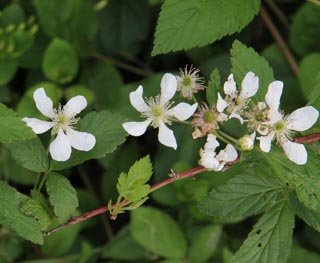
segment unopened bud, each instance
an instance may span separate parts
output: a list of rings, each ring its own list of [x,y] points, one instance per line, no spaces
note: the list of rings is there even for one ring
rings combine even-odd
[[[239,141],[239,145],[241,150],[245,151],[249,151],[253,149],[255,137],[255,133],[254,133],[250,135],[246,135],[240,138]]]

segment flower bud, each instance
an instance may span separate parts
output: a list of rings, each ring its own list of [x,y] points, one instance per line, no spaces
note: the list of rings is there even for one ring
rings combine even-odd
[[[245,151],[249,151],[253,149],[255,137],[255,132],[250,135],[246,135],[240,138],[239,141],[239,145],[241,149],[241,150]]]

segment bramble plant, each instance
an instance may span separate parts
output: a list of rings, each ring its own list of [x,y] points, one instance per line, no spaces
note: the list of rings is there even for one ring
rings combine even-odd
[[[251,263],[320,262],[319,234],[320,228],[320,62],[319,37],[320,2],[316,0],[305,2],[290,0],[202,0],[96,0],[4,1],[0,2],[0,262],[76,262]],[[154,39],[150,36],[154,25]]]

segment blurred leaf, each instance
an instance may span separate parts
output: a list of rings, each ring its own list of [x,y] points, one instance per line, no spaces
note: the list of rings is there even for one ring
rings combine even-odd
[[[3,181],[0,181],[0,223],[16,232],[19,236],[36,244],[43,244],[43,238],[40,225],[37,221],[30,217],[28,217],[21,213],[20,210],[21,203],[24,199],[23,195],[19,193],[13,188]]]
[[[60,162],[52,161],[51,163],[54,170],[60,170],[68,168],[79,164],[91,159],[98,159],[103,157],[107,154],[112,152],[121,144],[125,141],[126,133],[122,127],[122,123],[125,122],[125,118],[120,115],[115,113],[111,113],[107,111],[101,111],[100,113],[92,112],[86,115],[83,119],[79,121],[79,127],[77,130],[83,131],[91,133],[95,136],[96,140],[96,144],[92,150],[88,152],[73,150],[71,157],[68,161],[64,162]]]
[[[130,58],[135,56],[139,53],[143,46],[143,43],[148,36],[149,24],[149,8],[147,0],[137,0],[133,1],[119,0],[109,0],[108,5],[99,14],[99,18],[101,26],[99,29],[99,37],[104,51],[115,55],[119,55],[125,58]]]
[[[35,137],[35,135],[32,130],[28,127],[26,125],[17,115],[14,111],[6,107],[5,105],[0,103],[0,143],[8,143],[13,141],[30,139],[34,137]]]
[[[222,229],[221,226],[208,225],[208,226],[201,227],[192,240],[191,243],[190,247],[188,251],[188,258],[190,262],[197,263],[205,263],[214,253],[216,249],[222,233]]]
[[[74,215],[75,211],[78,206],[78,200],[76,191],[70,183],[69,180],[62,175],[57,173],[52,172],[47,175],[46,183],[46,187],[49,197],[50,202],[54,208],[54,211],[57,216],[60,223],[63,223],[73,215]]]
[[[210,76],[210,79],[208,85],[206,89],[206,99],[210,106],[212,106],[216,104],[217,100],[217,93],[219,92],[220,88],[220,74],[218,69],[216,67],[212,72]]]
[[[245,217],[258,214],[264,211],[270,203],[275,201],[279,193],[283,188],[282,183],[273,178],[258,176],[239,175],[234,178],[229,180],[226,185],[220,186],[212,191],[208,197],[201,202],[200,210],[205,213],[212,216],[226,219],[233,218]]]
[[[22,9],[21,5],[14,3],[8,5],[2,10],[0,20],[0,26],[4,26],[12,24],[17,24],[24,21],[25,19],[25,14],[23,9]]]
[[[19,165],[32,171],[39,172],[46,172],[49,168],[49,162],[47,154],[42,143],[39,138],[36,138],[31,140],[25,141],[18,141],[7,144],[6,145],[12,157]]]
[[[73,80],[78,73],[79,63],[77,55],[75,51],[71,45],[67,42],[60,39],[54,38],[45,51],[43,61],[42,67],[43,71],[47,78],[51,80],[62,84],[67,83]]]
[[[132,212],[130,227],[133,237],[136,241],[149,250],[155,253],[168,258],[182,258],[186,255],[187,246],[185,238],[183,233],[179,226],[173,219],[163,212],[159,210],[149,207],[142,207]]]
[[[316,263],[320,262],[320,255],[316,253],[309,251],[303,248],[297,246],[293,246],[290,257],[289,258],[287,263],[299,263],[303,262],[310,263]]]
[[[300,64],[299,80],[304,97],[308,100],[312,100],[314,95],[312,91],[316,86],[318,90],[319,89],[320,65],[320,53],[315,53],[311,54],[308,54],[310,55],[304,57]]]
[[[146,249],[144,248],[135,241],[132,237],[129,227],[125,226],[125,227],[121,229],[113,239],[109,242],[107,244],[103,250],[102,255],[104,257],[105,257],[117,260],[138,260],[144,258],[146,255]],[[123,252],[125,251],[126,253]]]
[[[171,1],[166,0],[162,7],[155,35],[154,47],[151,55],[156,55],[184,49],[189,49],[198,46],[204,46],[222,38],[223,37],[240,31],[248,24],[259,11],[260,4],[260,0],[245,0],[240,2],[237,0],[222,1],[224,0],[205,0],[201,1],[193,0],[179,1],[177,0]],[[219,23],[223,21],[226,23]]]
[[[91,104],[94,100],[95,96],[94,93],[85,86],[81,85],[76,85],[69,87],[70,88],[64,90],[64,98],[65,96],[66,100],[70,100],[73,97],[80,95],[84,96],[87,100],[88,104]]]
[[[4,85],[11,81],[15,74],[18,68],[18,62],[16,59],[10,58],[0,58],[0,85]]]
[[[136,202],[143,198],[147,196],[149,191],[150,187],[147,183],[152,175],[152,164],[148,155],[133,164],[130,168],[127,174],[121,173],[118,179],[117,188],[119,195],[123,197],[131,202]]]
[[[268,86],[274,79],[273,72],[269,65],[267,61],[252,49],[246,46],[239,41],[235,40],[230,51],[231,55],[232,72],[235,76],[238,86],[240,87],[241,82],[245,76],[247,72],[251,71],[259,77],[259,89],[255,97],[260,101],[264,101],[264,98],[267,91]]]
[[[286,263],[290,253],[292,241],[292,236],[294,225],[294,216],[286,200],[281,200],[273,205],[257,222],[240,248],[234,256],[232,262],[237,263],[247,262],[254,263],[267,263],[271,262]]]
[[[78,54],[82,56],[87,56],[92,53],[94,40],[97,30],[97,15],[93,8],[93,2],[85,0],[59,0],[51,1],[33,0],[34,5],[39,19],[40,25],[45,34],[51,38],[57,37],[68,41],[76,49]]]
[[[311,3],[304,3],[300,8],[293,18],[293,22],[291,27],[290,34],[289,38],[291,47],[298,55],[302,56],[306,55],[311,52],[316,51],[320,51],[320,41],[319,37],[320,31],[319,23],[320,17],[320,6],[315,5]]]

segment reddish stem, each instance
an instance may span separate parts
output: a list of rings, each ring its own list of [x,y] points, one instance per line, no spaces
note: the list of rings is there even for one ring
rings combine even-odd
[[[312,134],[299,137],[298,136],[295,140],[295,142],[300,143],[314,143],[319,140],[320,140],[320,132],[316,133],[314,133]]]

